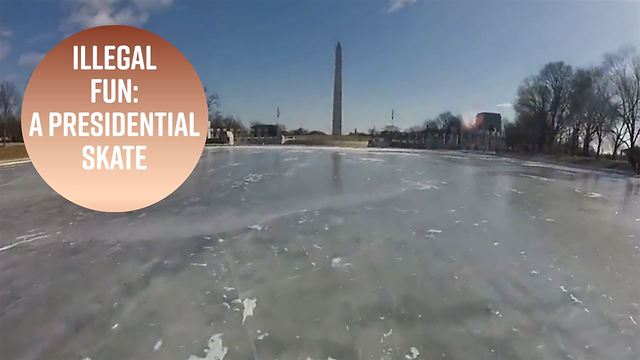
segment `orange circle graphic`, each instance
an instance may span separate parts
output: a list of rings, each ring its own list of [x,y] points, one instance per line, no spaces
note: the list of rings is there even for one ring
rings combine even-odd
[[[48,53],[33,72],[25,91],[22,109],[22,128],[26,147],[35,168],[45,181],[59,194],[74,203],[90,209],[108,212],[122,212],[144,208],[161,200],[177,189],[192,172],[198,161],[203,149],[208,127],[208,111],[204,89],[197,74],[189,62],[176,47],[153,33],[131,26],[102,26],[82,31],[65,39]]]

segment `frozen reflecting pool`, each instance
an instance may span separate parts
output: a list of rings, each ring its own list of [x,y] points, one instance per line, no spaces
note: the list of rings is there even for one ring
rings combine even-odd
[[[401,152],[293,147],[207,148],[189,180],[169,198],[147,209],[124,214],[101,214],[77,207],[52,192],[29,164],[0,168],[0,359],[58,359],[169,359],[173,360],[258,359],[635,359],[640,358],[640,180],[590,171],[459,152]]]

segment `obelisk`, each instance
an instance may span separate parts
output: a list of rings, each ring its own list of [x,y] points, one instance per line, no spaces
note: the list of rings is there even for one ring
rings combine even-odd
[[[332,127],[332,135],[337,136],[342,135],[342,65],[342,48],[340,43],[338,42],[336,49],[335,58],[334,88],[333,110]]]

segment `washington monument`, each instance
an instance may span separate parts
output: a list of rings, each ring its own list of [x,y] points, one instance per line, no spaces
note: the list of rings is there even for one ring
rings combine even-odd
[[[342,133],[342,68],[342,48],[339,41],[336,48],[335,57],[334,91],[333,107],[332,130],[332,135],[336,136],[340,136]]]

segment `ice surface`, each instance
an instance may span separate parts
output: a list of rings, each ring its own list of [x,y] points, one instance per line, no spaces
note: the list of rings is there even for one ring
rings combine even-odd
[[[640,359],[640,288],[640,181],[619,176],[539,163],[454,152],[359,150],[286,147],[208,148],[188,181],[161,203],[133,213],[105,214],[80,209],[52,192],[29,163],[0,169],[0,335],[3,359],[167,359],[407,359]]]

